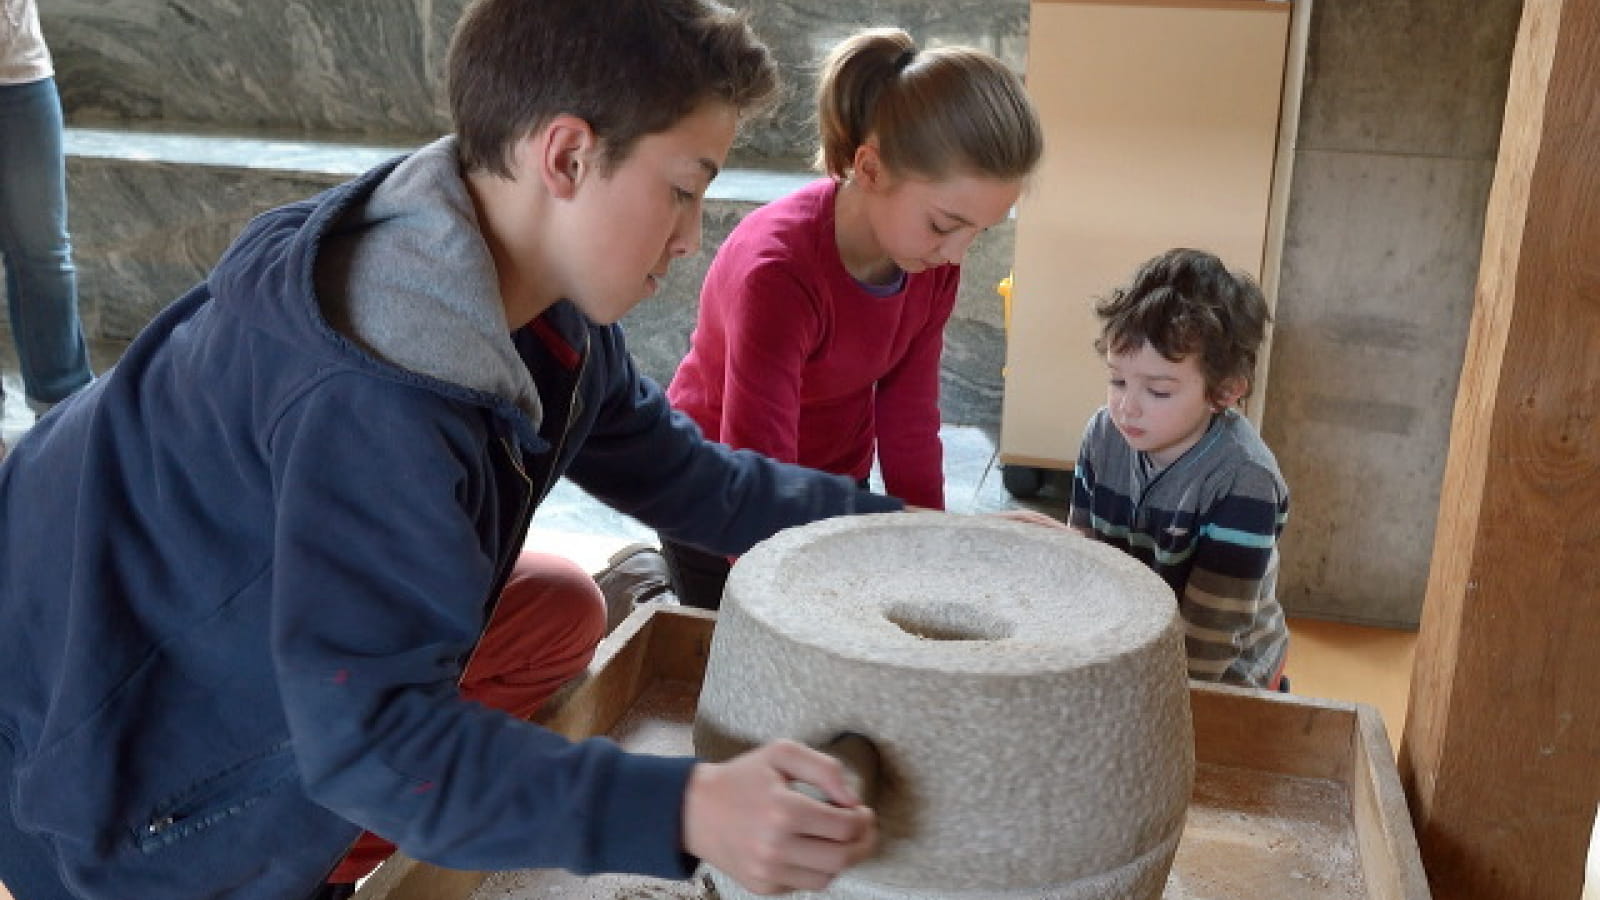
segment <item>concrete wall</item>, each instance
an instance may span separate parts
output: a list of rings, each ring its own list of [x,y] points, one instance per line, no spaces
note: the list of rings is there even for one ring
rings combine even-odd
[[[1314,0],[1263,434],[1277,454],[1292,492],[1291,519],[1283,545],[1282,598],[1292,613],[1383,624],[1415,625],[1425,589],[1452,411],[1473,298],[1487,196],[1491,182],[1521,0],[1485,0],[1468,9],[1446,0]]]

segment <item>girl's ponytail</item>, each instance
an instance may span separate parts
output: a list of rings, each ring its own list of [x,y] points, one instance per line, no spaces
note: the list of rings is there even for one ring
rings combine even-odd
[[[825,60],[817,86],[819,139],[816,167],[840,180],[848,176],[858,147],[873,137],[885,166],[893,172],[938,179],[958,172],[1006,180],[1024,179],[1036,166],[1043,149],[1042,128],[1020,79],[991,54],[969,47],[941,47],[920,51],[908,33],[899,29],[885,28],[860,31],[835,47]]]

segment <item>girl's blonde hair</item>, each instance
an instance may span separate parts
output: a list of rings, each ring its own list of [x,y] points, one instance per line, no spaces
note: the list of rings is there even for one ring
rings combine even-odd
[[[974,48],[950,46],[919,51],[909,34],[897,28],[879,28],[858,32],[835,47],[824,61],[817,88],[820,145],[815,162],[818,169],[840,180],[848,176],[858,147],[875,137],[881,160],[891,172],[940,179],[960,173],[1010,180],[1025,178],[1035,168],[1043,149],[1042,128],[1020,79],[993,55]]]

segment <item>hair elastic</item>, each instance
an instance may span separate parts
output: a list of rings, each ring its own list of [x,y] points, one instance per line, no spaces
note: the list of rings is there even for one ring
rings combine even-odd
[[[906,68],[916,56],[919,51],[915,48],[910,48],[902,52],[896,59],[894,63],[894,69],[897,75]]]

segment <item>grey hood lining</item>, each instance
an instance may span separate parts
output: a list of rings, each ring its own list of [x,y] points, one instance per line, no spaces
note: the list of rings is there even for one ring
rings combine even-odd
[[[398,368],[509,399],[538,426],[543,411],[532,377],[512,342],[504,311],[494,259],[480,232],[476,210],[460,170],[454,136],[427,145],[400,163],[360,206],[352,210],[323,243],[315,267],[319,305],[330,326],[379,359]]]

